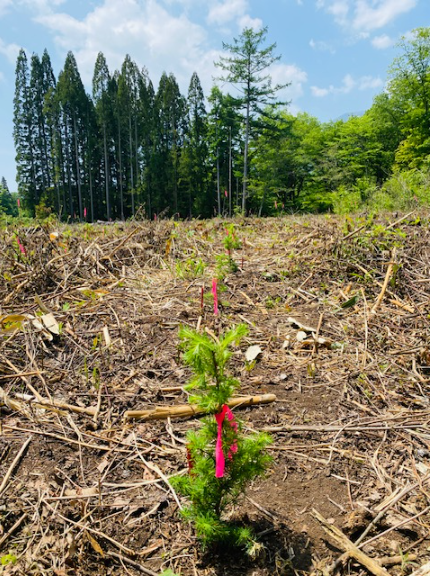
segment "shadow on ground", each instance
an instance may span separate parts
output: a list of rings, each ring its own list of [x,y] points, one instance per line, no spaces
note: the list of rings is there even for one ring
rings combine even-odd
[[[296,576],[298,571],[309,572],[312,566],[312,543],[306,534],[292,531],[289,527],[282,523],[273,524],[271,521],[263,521],[249,523],[258,537],[258,543],[262,546],[259,554],[254,560],[245,553],[236,549],[217,548],[207,552],[201,559],[197,567],[214,570],[208,573],[220,576],[234,576],[238,575],[261,576],[271,575],[288,576]]]

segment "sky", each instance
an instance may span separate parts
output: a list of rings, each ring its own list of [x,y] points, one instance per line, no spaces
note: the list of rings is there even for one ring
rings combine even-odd
[[[88,0],[0,0],[0,177],[4,176],[11,191],[16,191],[13,134],[13,105],[16,59],[21,46],[30,58],[33,53],[42,54],[45,47],[50,55],[56,78],[62,69],[68,50],[74,53],[86,90],[91,94],[91,81],[97,53],[103,51],[111,72],[120,68],[126,53],[141,67],[146,68],[155,88],[163,72],[174,73],[182,93],[186,96],[192,72],[197,72],[207,97],[219,72],[214,63],[223,52],[223,43],[231,43],[247,27],[258,29],[268,26],[266,45],[276,43],[275,54],[282,57],[270,70],[274,83],[291,83],[279,97],[290,102],[289,109],[291,113],[306,112],[326,122],[349,113],[360,113],[371,106],[374,96],[383,91],[387,81],[389,66],[400,52],[397,44],[402,35],[407,37],[414,28],[430,26],[430,0]],[[225,90],[235,91],[226,85]]]

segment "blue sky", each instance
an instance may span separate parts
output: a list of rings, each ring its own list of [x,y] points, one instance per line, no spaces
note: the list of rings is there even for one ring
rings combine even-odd
[[[111,72],[120,66],[127,52],[141,66],[145,66],[156,87],[162,71],[174,73],[182,91],[186,95],[192,72],[197,71],[207,96],[216,72],[213,63],[222,52],[222,42],[231,42],[245,26],[257,28],[268,25],[268,43],[277,42],[276,52],[283,57],[271,70],[275,83],[292,82],[282,96],[291,101],[290,111],[305,111],[326,122],[347,113],[363,111],[371,105],[373,97],[384,89],[388,68],[398,53],[395,45],[399,38],[415,28],[430,25],[430,8],[428,0],[89,0],[0,0],[0,176],[6,177],[11,191],[16,190],[12,129],[15,62],[19,50],[22,46],[30,57],[33,52],[41,54],[47,48],[57,77],[63,65],[68,50],[74,51],[86,89],[91,93],[91,80],[96,57],[99,50],[105,54]]]

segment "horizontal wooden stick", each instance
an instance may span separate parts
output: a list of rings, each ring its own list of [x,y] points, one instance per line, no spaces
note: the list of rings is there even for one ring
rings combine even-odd
[[[96,412],[96,407],[83,407],[72,405],[62,402],[53,400],[53,401],[43,399],[37,400],[29,399],[31,400],[23,399],[17,400],[8,396],[4,390],[0,387],[0,405],[4,404],[13,410],[24,413],[26,405],[30,405],[34,408],[42,409],[59,413],[63,410],[71,411],[77,413],[84,413],[93,416]]]
[[[186,404],[183,405],[160,407],[148,410],[134,410],[126,411],[124,415],[124,420],[146,420],[144,421],[168,419],[168,417],[175,418],[180,418],[196,416],[205,412],[196,405]],[[255,396],[237,397],[231,398],[227,405],[231,408],[234,407],[246,407],[254,405],[270,403],[276,401],[276,397],[273,393]]]

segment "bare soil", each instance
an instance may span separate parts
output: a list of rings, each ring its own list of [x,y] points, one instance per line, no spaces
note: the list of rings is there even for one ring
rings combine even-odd
[[[179,575],[272,575],[377,573],[374,564],[394,575],[408,574],[430,561],[430,416],[429,397],[430,233],[428,216],[415,214],[374,217],[299,217],[234,220],[234,229],[243,247],[231,254],[238,268],[224,276],[219,315],[215,317],[210,292],[212,278],[219,274],[216,256],[223,254],[227,222],[220,220],[179,223],[171,221],[117,223],[106,225],[9,227],[0,231],[0,574],[45,575],[89,575],[158,574],[169,568]],[[239,322],[247,323],[250,333],[233,357],[232,370],[242,383],[241,395],[276,394],[276,402],[237,410],[247,427],[272,433],[274,465],[266,478],[255,483],[231,511],[230,519],[253,527],[261,547],[252,559],[239,550],[202,549],[191,527],[180,518],[177,497],[167,479],[177,473],[187,473],[185,435],[199,419],[137,420],[127,418],[127,411],[187,403],[184,387],[191,375],[178,350],[178,327],[184,324],[217,334]],[[363,553],[375,563],[369,567],[344,552],[356,541]],[[245,349],[258,343],[262,352],[253,363],[245,363]],[[331,527],[344,533],[343,544],[330,533]]]

